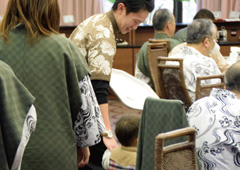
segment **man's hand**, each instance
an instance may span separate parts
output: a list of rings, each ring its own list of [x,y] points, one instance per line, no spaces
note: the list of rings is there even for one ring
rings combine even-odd
[[[114,138],[111,138],[103,137],[103,141],[105,145],[107,148],[108,149],[111,151],[115,148],[119,146],[118,145]]]
[[[88,164],[90,155],[89,147],[87,147],[81,148],[79,146],[77,152],[78,150],[78,168],[84,167],[84,166]]]

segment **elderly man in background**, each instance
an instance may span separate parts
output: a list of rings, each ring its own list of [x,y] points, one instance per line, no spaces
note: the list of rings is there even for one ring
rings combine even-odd
[[[203,76],[216,75],[222,74],[221,73],[216,63],[212,58],[208,57],[211,52],[214,48],[215,44],[217,28],[210,20],[202,19],[197,19],[190,24],[187,29],[187,35],[186,39],[187,45],[181,48],[178,53],[168,56],[174,58],[183,58],[183,67],[186,85],[190,96],[193,102],[195,99],[196,83],[197,77]],[[214,80],[203,81],[203,84],[209,84],[218,83],[220,80]]]
[[[225,73],[229,66],[229,65],[222,55],[220,51],[220,47],[216,42],[215,44],[215,50],[210,53],[209,56],[210,57],[214,59],[219,68],[223,75]],[[179,49],[183,46],[187,44],[185,43],[184,43],[186,39],[187,26],[177,31],[173,37],[174,38],[183,43],[179,45],[174,48],[171,52],[173,54],[178,53]],[[215,18],[213,13],[207,9],[200,9],[196,14],[194,17],[194,21],[196,19],[208,19],[212,21],[213,23],[215,20]]]
[[[240,62],[239,62],[232,65],[227,71],[225,75],[225,84],[227,90],[223,89],[213,89],[209,97],[203,98],[193,103],[193,105],[189,109],[187,113],[187,118],[190,126],[196,129],[197,133],[196,140],[196,146],[198,158],[200,164],[204,170],[234,170],[239,169],[240,165],[240,148],[239,144],[240,138],[240,107],[239,109],[240,101]]]
[[[175,32],[176,27],[175,18],[172,12],[167,9],[159,9],[154,13],[153,20],[153,26],[155,30],[154,40],[155,39],[157,39],[170,40],[171,48],[172,50],[172,48],[181,43],[177,40],[172,38]],[[140,50],[137,54],[136,62],[135,77],[150,85],[151,86],[152,82],[150,74],[148,62],[147,49],[148,41],[142,45],[142,46]]]

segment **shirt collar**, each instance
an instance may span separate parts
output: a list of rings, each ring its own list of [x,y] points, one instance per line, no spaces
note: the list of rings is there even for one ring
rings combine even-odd
[[[106,14],[109,18],[113,26],[115,36],[116,35],[119,33],[120,33],[120,31],[117,24],[116,20],[113,14],[113,11],[111,10],[106,13]]]
[[[235,94],[232,92],[228,90],[216,88],[213,88],[210,94],[210,96],[217,98],[221,98],[219,99],[223,98],[227,98],[238,99],[236,95],[237,94]]]
[[[129,151],[133,151],[131,152],[137,151],[137,147],[133,146],[128,146],[128,147],[121,145],[121,149],[124,150]]]
[[[170,38],[167,34],[163,33],[157,33],[157,31],[154,35],[154,39],[161,39]]]

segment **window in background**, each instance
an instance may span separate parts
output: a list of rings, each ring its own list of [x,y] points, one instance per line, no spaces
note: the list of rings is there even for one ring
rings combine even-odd
[[[156,10],[160,8],[168,8],[172,13],[175,5],[176,7],[177,9],[179,14],[180,12],[181,16],[174,15],[176,16],[176,21],[178,21],[177,17],[181,17],[181,22],[184,23],[190,23],[196,13],[197,9],[197,2],[196,4],[195,0],[187,0],[180,2],[174,3],[174,0],[155,0],[155,7],[152,13],[151,12],[145,21],[145,22],[140,25],[152,25],[152,18]],[[114,1],[115,0],[103,0],[103,11],[106,12],[110,10]],[[178,7],[180,6],[176,6],[177,4],[181,4],[180,7],[179,9]]]
[[[173,0],[155,0],[155,6],[154,10],[150,13],[145,21],[142,25],[152,25],[152,19],[155,12],[157,10],[160,8],[166,8],[170,10],[172,13],[173,11],[173,7],[174,5]]]
[[[113,4],[113,0],[103,0],[103,12],[107,12],[111,9]]]
[[[182,4],[182,23],[191,23],[197,11],[197,2],[194,0],[191,0],[187,1],[183,1]]]

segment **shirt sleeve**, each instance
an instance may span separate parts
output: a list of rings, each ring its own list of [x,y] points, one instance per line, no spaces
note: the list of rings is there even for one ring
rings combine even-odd
[[[229,67],[229,65],[225,59],[220,52],[216,52],[218,53],[211,53],[211,58],[213,58],[218,66],[218,67],[222,73],[222,74],[226,74],[225,73]]]
[[[98,104],[103,104],[108,103],[109,86],[109,82],[108,81],[100,80],[92,80],[91,83],[92,81],[92,85],[98,102]]]
[[[151,82],[149,77],[144,75],[140,70],[137,65],[136,63],[135,70],[135,75],[134,76],[138,79],[142,81],[147,84],[149,84],[152,88]]]
[[[81,94],[82,104],[76,120],[74,124],[74,128],[77,138],[77,143],[79,147],[83,147],[90,146],[94,145],[100,142],[101,138],[100,134],[106,131],[106,129],[104,123],[98,103],[94,92],[93,89],[89,75],[86,75],[79,83],[80,91],[81,89]]]
[[[105,150],[105,151],[102,158],[102,167],[106,170],[110,169],[109,168],[110,157],[111,153],[110,150],[106,149],[108,150]]]

